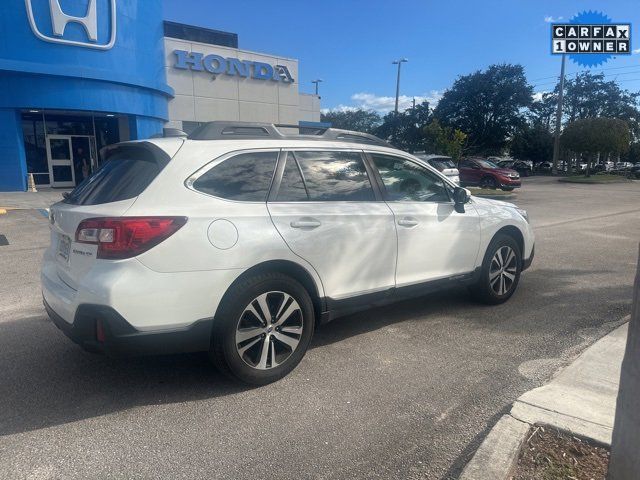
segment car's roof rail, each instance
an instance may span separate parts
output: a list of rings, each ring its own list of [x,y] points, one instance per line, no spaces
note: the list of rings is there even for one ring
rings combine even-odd
[[[337,141],[392,147],[387,142],[373,135],[360,132],[318,126],[262,123],[252,122],[211,121],[202,125],[192,132],[187,138],[195,140],[251,139],[261,139],[265,138],[278,139],[293,139]],[[296,130],[298,134],[285,132],[281,130]]]

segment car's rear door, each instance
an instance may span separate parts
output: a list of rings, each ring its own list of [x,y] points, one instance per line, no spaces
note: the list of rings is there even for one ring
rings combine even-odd
[[[465,213],[459,213],[456,209],[445,181],[437,174],[416,162],[404,157],[373,152],[368,154],[384,189],[384,196],[395,217],[398,241],[398,252],[396,276],[396,284],[398,288],[469,273],[475,268],[480,242],[480,224],[478,214],[472,204],[465,205]]]
[[[291,250],[312,265],[319,275],[326,295],[335,301],[362,295],[385,291],[393,287],[397,249],[397,241],[392,212],[374,188],[361,151],[353,150],[308,149],[283,151],[268,204],[268,208],[274,224]]]
[[[145,142],[116,145],[109,148],[107,159],[100,168],[80,184],[61,202],[52,205],[50,212],[51,249],[56,262],[55,267],[57,276],[72,289],[76,290],[87,272],[96,260],[97,246],[78,242],[75,237],[76,231],[80,222],[89,218],[102,217],[118,217],[125,214],[135,202],[138,195],[142,193],[166,165],[170,158],[169,154],[156,146]],[[46,268],[55,268],[51,264]],[[175,150],[182,144],[178,143]]]

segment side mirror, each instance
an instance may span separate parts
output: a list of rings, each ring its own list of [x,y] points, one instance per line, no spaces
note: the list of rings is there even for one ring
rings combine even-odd
[[[453,198],[455,206],[455,210],[459,213],[465,213],[464,204],[469,202],[470,198],[470,194],[468,190],[464,188],[460,187],[455,187],[453,194]]]

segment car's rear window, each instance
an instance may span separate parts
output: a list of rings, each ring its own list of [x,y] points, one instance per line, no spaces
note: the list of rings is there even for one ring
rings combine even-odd
[[[164,166],[165,162],[161,162],[152,152],[140,147],[122,147],[113,152],[99,169],[77,186],[66,198],[63,202],[80,205],[94,205],[120,201],[136,197],[143,192],[152,181],[160,172]]]

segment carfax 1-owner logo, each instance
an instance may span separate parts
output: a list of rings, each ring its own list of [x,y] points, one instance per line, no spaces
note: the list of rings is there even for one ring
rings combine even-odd
[[[605,62],[615,55],[631,55],[631,24],[627,22],[615,23],[607,16],[599,12],[590,11],[581,13],[575,16],[567,23],[555,23],[551,25],[552,54],[568,54],[572,61],[584,66],[595,66]]]

